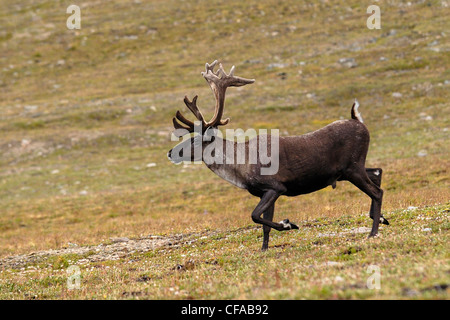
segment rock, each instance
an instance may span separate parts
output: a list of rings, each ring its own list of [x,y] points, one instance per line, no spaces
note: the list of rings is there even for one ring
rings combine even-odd
[[[349,68],[353,68],[358,66],[354,58],[340,58],[338,62],[342,65]]]
[[[267,66],[267,70],[271,70],[275,68],[285,68],[289,66],[289,64],[283,63],[272,63]]]
[[[391,29],[390,31],[383,35],[386,36],[393,36],[397,34],[397,31],[395,29]]]
[[[392,92],[392,97],[397,98],[401,98],[402,96],[402,94],[398,92],[394,92],[393,94]]]
[[[24,147],[28,146],[31,142],[30,140],[26,139],[22,139],[21,144],[22,147]]]
[[[36,111],[38,108],[38,106],[34,105],[26,105],[28,106],[24,106],[24,109],[27,111]]]
[[[132,40],[137,40],[138,38],[138,36],[136,35],[131,35],[127,36],[124,36],[123,39]]]
[[[250,60],[245,60],[244,63],[249,64],[257,64],[262,63],[262,61],[258,59],[248,59]]]
[[[419,116],[422,120],[429,121],[433,120],[433,117],[426,114],[427,113],[421,112],[419,115]]]
[[[343,264],[343,263],[332,261],[328,261],[323,265],[330,266],[342,266]]]
[[[425,150],[420,150],[417,154],[418,157],[423,157],[427,156],[427,151]]]
[[[351,228],[350,233],[367,233],[371,231],[371,228],[365,227],[360,227],[352,229]]]

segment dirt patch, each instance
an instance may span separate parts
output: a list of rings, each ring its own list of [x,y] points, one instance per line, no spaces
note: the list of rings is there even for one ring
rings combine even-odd
[[[75,255],[80,257],[75,264],[84,264],[92,262],[111,260],[117,260],[135,253],[143,253],[163,247],[175,246],[181,243],[191,242],[195,241],[192,235],[176,235],[171,237],[155,236],[151,236],[137,239],[119,238],[112,238],[110,244],[101,244],[94,246],[81,246],[73,245],[69,247],[60,249],[53,249],[28,253],[29,254],[18,255],[0,259],[0,269],[19,269],[31,264],[36,264],[49,259],[54,256]]]
[[[70,257],[74,264],[83,265],[93,262],[118,260],[136,253],[143,253],[162,248],[174,248],[183,245],[189,245],[199,240],[202,241],[206,239],[216,239],[222,233],[219,231],[208,231],[205,232],[181,234],[166,236],[160,236],[152,235],[136,239],[130,239],[126,237],[111,238],[109,243],[90,246],[79,246],[75,244],[71,244],[67,247],[59,249],[53,249],[42,251],[38,251],[20,255],[12,256],[0,259],[0,270],[11,269],[19,270],[27,266],[39,264],[49,260],[53,257]],[[229,231],[230,234],[243,233],[258,229],[258,227],[252,226]],[[183,266],[184,270],[190,267]]]

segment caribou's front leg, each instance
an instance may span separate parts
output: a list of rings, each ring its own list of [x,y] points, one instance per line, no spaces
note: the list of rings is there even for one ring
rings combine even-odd
[[[269,220],[269,214],[265,214],[265,218],[261,218],[261,215],[266,212],[271,212],[267,210],[272,210],[272,217],[273,219],[273,208],[276,201],[281,194],[274,190],[269,190],[265,192],[260,201],[252,213],[252,220],[256,223],[263,224],[264,228],[264,237],[262,250],[267,250],[269,238],[269,232],[265,233],[268,228],[273,228],[279,231],[289,230],[294,229],[298,229],[297,225],[290,223],[288,219],[283,220],[279,223],[272,222],[272,220]],[[267,238],[267,248],[266,246],[266,237]]]
[[[271,232],[271,227],[264,225],[263,226],[263,237],[264,235],[262,249],[260,250],[264,251],[268,249],[269,238],[270,230]],[[263,214],[263,218],[269,221],[273,221],[274,209],[275,204],[272,204]]]

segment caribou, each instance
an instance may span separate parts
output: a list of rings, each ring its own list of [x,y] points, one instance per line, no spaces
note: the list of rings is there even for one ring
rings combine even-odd
[[[185,95],[184,102],[196,118],[196,122],[189,120],[178,111],[173,119],[174,136],[186,138],[166,154],[170,161],[177,164],[184,162],[203,161],[207,167],[220,177],[238,187],[247,190],[251,195],[261,198],[251,215],[253,222],[263,225],[263,238],[262,251],[267,250],[269,245],[269,234],[272,228],[279,231],[298,229],[297,225],[285,219],[277,223],[273,221],[276,200],[281,196],[293,197],[314,192],[329,186],[336,188],[336,181],[349,181],[371,198],[370,215],[373,221],[369,238],[377,235],[380,223],[388,225],[388,221],[381,214],[383,191],[381,187],[382,168],[366,168],[365,164],[370,140],[369,132],[358,110],[359,104],[356,99],[351,109],[351,118],[346,120],[338,120],[318,130],[298,136],[276,136],[269,134],[259,135],[243,142],[223,138],[218,127],[229,124],[229,118],[222,119],[225,102],[225,94],[228,87],[238,87],[254,83],[255,79],[247,79],[234,75],[234,65],[227,75],[221,63],[215,72],[215,67],[218,63],[216,59],[212,64],[206,63],[205,71],[201,73],[210,86],[216,100],[214,117],[207,122],[197,105],[197,95],[190,101]],[[240,157],[249,160],[252,154],[261,154],[261,146],[270,150],[270,163],[263,163],[257,156],[255,161],[243,163],[235,160]],[[277,170],[268,174],[262,171],[275,162]],[[243,157],[238,153],[244,153]]]

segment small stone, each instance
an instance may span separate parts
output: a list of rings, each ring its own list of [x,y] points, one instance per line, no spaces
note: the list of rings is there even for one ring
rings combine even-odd
[[[35,111],[39,108],[38,107],[37,105],[26,105],[28,106],[24,106],[24,109],[27,111]]]
[[[395,29],[391,29],[387,34],[387,36],[393,36],[397,34],[397,31]]]
[[[350,68],[354,68],[358,66],[354,58],[341,58],[340,60],[339,58],[339,63],[344,66]]]
[[[422,150],[418,152],[417,155],[419,157],[423,157],[427,156],[427,152],[426,150]]]
[[[31,141],[27,139],[22,139],[21,144],[22,147],[25,147],[29,145]]]
[[[285,68],[289,66],[289,64],[281,63],[272,63],[267,66],[267,70],[271,70],[275,68]]]

